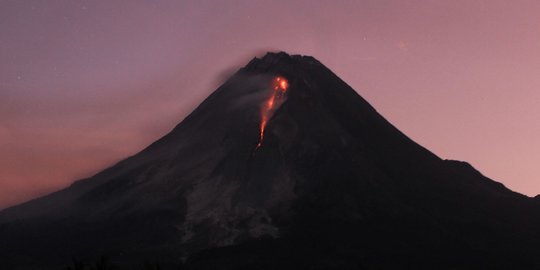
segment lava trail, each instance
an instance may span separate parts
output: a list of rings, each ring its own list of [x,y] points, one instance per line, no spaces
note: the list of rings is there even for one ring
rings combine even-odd
[[[255,149],[261,148],[264,138],[264,134],[267,123],[273,112],[274,111],[276,102],[284,98],[284,95],[287,90],[288,86],[288,82],[285,78],[281,77],[276,77],[272,82],[273,92],[269,99],[264,103],[261,112],[260,136],[259,141]]]

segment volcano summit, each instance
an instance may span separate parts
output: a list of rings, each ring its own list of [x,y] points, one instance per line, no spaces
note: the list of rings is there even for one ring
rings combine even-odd
[[[236,73],[168,134],[137,154],[89,178],[78,181],[66,189],[0,212],[0,259],[3,269],[61,269],[72,257],[91,259],[108,254],[120,267],[130,267],[143,260],[160,261],[165,268],[179,266],[197,269],[540,269],[540,201],[514,192],[487,178],[465,162],[443,160],[411,140],[387,121],[349,86],[313,57],[288,54],[281,52],[254,59]]]

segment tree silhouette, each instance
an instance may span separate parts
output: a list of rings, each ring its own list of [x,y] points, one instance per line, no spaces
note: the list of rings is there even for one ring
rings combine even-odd
[[[72,258],[72,265],[69,266],[64,269],[67,270],[87,270],[87,265],[81,260],[77,260],[76,258]]]
[[[89,269],[94,270],[115,270],[118,268],[113,264],[112,264],[107,256],[103,256]]]

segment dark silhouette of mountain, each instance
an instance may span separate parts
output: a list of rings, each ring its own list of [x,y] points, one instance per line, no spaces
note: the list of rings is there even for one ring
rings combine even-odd
[[[120,266],[138,265],[142,260],[160,262],[164,269],[178,265],[194,269],[540,269],[540,200],[523,196],[484,176],[467,163],[441,159],[407,137],[387,121],[349,86],[313,57],[288,54],[281,52],[254,59],[222,85],[171,132],[142,151],[89,178],[78,181],[66,189],[0,212],[0,260],[6,269],[58,269],[69,264],[72,258],[97,258],[106,253]],[[258,147],[263,113],[267,118],[262,145]],[[274,83],[279,77],[287,82],[281,91]]]

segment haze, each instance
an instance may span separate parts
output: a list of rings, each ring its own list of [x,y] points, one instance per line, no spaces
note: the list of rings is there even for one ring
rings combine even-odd
[[[540,1],[464,0],[431,1],[427,0],[403,1],[235,1],[49,0],[0,0],[0,208],[19,203],[64,187],[81,178],[87,177],[140,150],[172,129],[233,71],[267,50],[313,55],[354,88],[391,122],[414,140],[443,158],[468,161],[485,175],[529,196],[540,193],[540,124]]]

